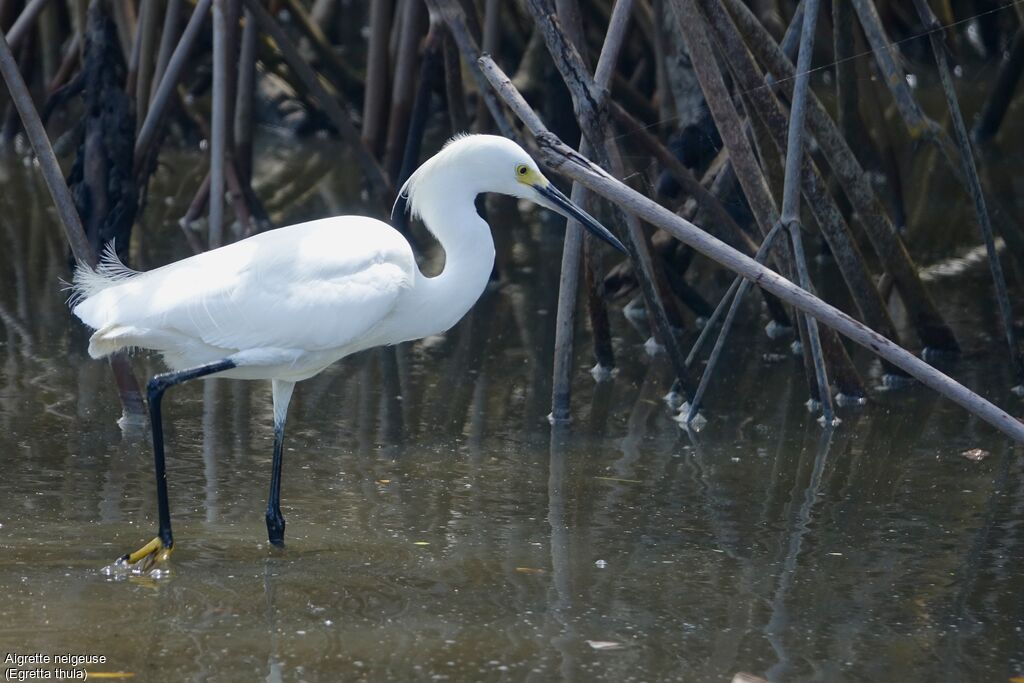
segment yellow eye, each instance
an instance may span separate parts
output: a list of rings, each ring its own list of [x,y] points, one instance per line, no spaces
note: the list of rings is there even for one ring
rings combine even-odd
[[[519,164],[516,168],[516,174],[521,178],[526,177],[529,172],[529,167],[525,164]]]

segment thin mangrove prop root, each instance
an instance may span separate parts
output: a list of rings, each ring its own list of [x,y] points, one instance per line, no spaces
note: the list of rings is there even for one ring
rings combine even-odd
[[[923,138],[937,149],[946,167],[963,187],[966,193],[970,194],[970,182],[962,165],[958,163],[956,146],[944,129],[925,115],[915,99],[903,70],[893,55],[893,44],[888,40],[873,0],[851,0],[886,83],[908,130],[916,138]],[[996,218],[1004,234],[1020,232],[1020,228],[1012,218],[1012,213],[1001,207],[993,196],[989,201],[992,216]]]
[[[302,34],[310,41],[318,56],[334,76],[339,89],[347,91],[353,88],[363,88],[362,79],[355,75],[350,67],[338,55],[328,42],[322,29],[299,0],[283,0],[289,12]]]
[[[848,0],[832,0],[833,46],[836,74],[836,105],[838,126],[847,141],[859,140],[859,129],[857,123],[860,119],[857,102],[859,87],[855,63],[853,59],[855,51],[855,30],[852,8]]]
[[[235,148],[235,109],[237,102],[237,93],[241,64],[240,60],[241,28],[241,20],[244,13],[241,0],[225,0],[225,25],[226,66],[225,105],[226,110],[225,121],[225,130],[226,158],[231,161]]]
[[[152,81],[154,74],[154,50],[159,19],[159,13],[158,0],[143,0],[140,7],[140,18],[141,28],[137,33],[138,57],[134,82],[136,106],[136,121],[144,119],[150,99]]]
[[[125,92],[130,97],[134,99],[137,85],[137,72],[140,59],[141,46],[141,30],[138,30],[133,21],[131,31],[133,37],[130,46],[130,55],[128,61],[128,65],[125,84]],[[145,23],[145,16],[147,8],[147,2],[140,2],[141,23]]]
[[[697,416],[705,393],[718,362],[720,355],[732,326],[736,313],[743,298],[750,286],[750,281],[741,277],[737,277],[719,303],[695,342],[686,360],[688,366],[692,364],[703,345],[710,336],[711,331],[728,305],[728,312],[714,344],[685,418],[685,424],[690,425]],[[762,265],[767,258],[774,240],[783,228],[780,221],[772,229],[762,243],[754,257],[754,261]]]
[[[388,66],[388,45],[391,28],[393,3],[389,1],[371,3],[369,23],[370,32],[369,36],[363,111],[362,139],[370,150],[379,151],[383,129],[386,122],[385,111],[389,71]]]
[[[424,44],[417,85],[401,160],[401,166],[397,176],[398,180],[396,184],[400,187],[415,170],[418,164],[425,132],[431,109],[432,95],[443,72],[443,42],[445,29],[439,18],[432,17]]]
[[[672,5],[676,13],[677,24],[682,30],[698,80],[730,160],[731,164],[763,237],[767,237],[779,217],[778,210],[752,148],[744,132],[744,127],[718,70],[705,33],[701,30],[703,22],[695,6],[682,0],[673,0]],[[775,252],[783,272],[792,272],[792,266],[788,251],[780,249]],[[690,23],[691,19],[700,23]]]
[[[73,256],[79,262],[94,268],[98,260],[84,231],[81,219],[39,115],[4,34],[0,30],[0,70],[36,155],[45,181],[56,208]],[[134,420],[145,414],[140,390],[126,357],[122,352],[111,356],[109,362],[115,377],[124,415]]]
[[[624,177],[624,166],[607,117],[603,115],[599,102],[602,96],[597,93],[597,87],[580,54],[567,39],[549,2],[542,0],[528,0],[527,5],[558,69],[571,94],[577,119],[584,137],[591,143],[598,158],[607,163],[616,176]],[[685,389],[689,385],[683,353],[669,319],[661,294],[655,270],[656,265],[652,257],[639,220],[628,213],[623,213],[622,218],[626,225],[624,244],[630,257],[648,312],[653,317],[655,337],[663,344],[674,371],[677,385]]]
[[[407,2],[402,5],[401,29],[392,90],[384,155],[384,166],[390,177],[395,178],[399,177],[403,160],[403,150],[408,140],[411,116],[417,89],[417,64],[421,33],[421,26],[425,8],[422,2]],[[400,187],[403,183],[399,182],[395,184]]]
[[[462,77],[460,57],[450,30],[446,28],[443,45],[445,77],[445,93],[448,112],[452,134],[455,134],[469,130],[469,118],[466,106],[464,87]]]
[[[71,76],[74,69],[79,63],[81,54],[78,47],[79,41],[79,37],[76,33],[70,40],[66,49],[64,57],[58,69],[48,84],[46,90],[47,96],[51,96],[66,83]]]
[[[185,66],[213,0],[199,0],[180,39],[171,56],[138,134],[135,147],[134,164],[136,176],[138,175],[150,157],[151,148],[156,142],[157,134],[171,99],[183,74]]]
[[[606,301],[599,288],[602,278],[602,252],[595,248],[595,242],[588,233],[582,232],[582,254],[584,273],[584,286],[587,298],[587,307],[591,328],[595,366],[595,378],[600,379],[610,375],[610,371],[616,366]],[[610,91],[619,57],[623,49],[630,19],[633,15],[635,4],[632,0],[617,0],[609,19],[605,40],[600,52],[594,75],[595,83],[600,90]],[[584,40],[582,26],[577,20],[575,24],[579,32],[579,44]],[[577,12],[579,5],[574,2],[569,6],[568,12]],[[611,101],[609,93],[605,91],[603,105],[607,106]],[[587,192],[587,203],[593,202],[592,193]]]
[[[550,420],[565,421],[570,418],[572,364],[579,275],[586,237],[581,224],[574,220],[568,220],[562,253],[556,321],[551,408]],[[604,106],[612,74],[621,49],[633,4],[633,0],[618,0],[615,5],[595,72],[595,84],[598,96],[597,106]],[[578,205],[588,211],[592,195],[581,184],[573,182],[570,198]],[[588,293],[588,305],[604,307],[603,299],[588,290],[596,285],[595,277],[587,277]],[[614,367],[614,355],[597,361],[606,371]],[[586,138],[580,140],[581,152],[589,155],[592,149]],[[610,342],[595,342],[595,349],[599,348],[607,353],[611,349]],[[576,47],[583,49],[582,36],[577,34]],[[578,5],[573,4],[566,12],[578,14]],[[604,334],[607,330],[595,329],[595,334]],[[607,313],[602,311],[599,315],[607,319]]]
[[[926,139],[937,146],[950,167],[954,167],[952,145],[938,124],[926,116],[914,96],[906,80],[906,76],[893,53],[893,46],[885,32],[873,0],[850,0],[874,55],[875,60],[892,95],[897,109],[908,130],[915,139]]]
[[[657,160],[679,185],[683,193],[692,196],[697,205],[707,210],[714,222],[737,248],[746,248],[751,253],[756,252],[756,245],[740,227],[725,208],[721,201],[700,182],[689,169],[650,132],[648,128],[616,101],[608,101],[609,112],[626,133],[638,142]]]
[[[809,95],[808,125],[814,137],[860,220],[883,267],[892,276],[908,311],[911,324],[924,348],[953,352],[960,351],[954,334],[942,317],[920,279],[918,270],[891,220],[871,186],[866,173],[813,90]],[[784,95],[790,93],[796,70],[778,45],[741,0],[722,0],[736,24],[729,23],[723,30],[739,31],[751,51],[766,69],[774,75]]]
[[[225,187],[225,156],[227,149],[227,80],[228,60],[226,14],[225,0],[213,0],[212,13],[213,47],[213,74],[210,149],[210,190],[208,220],[208,243],[211,250],[223,244],[224,201]]]
[[[226,197],[230,203],[239,225],[242,238],[255,234],[257,228],[254,207],[259,203],[250,186],[243,184],[236,161],[230,154],[225,154],[223,165],[224,182],[227,190]],[[210,198],[213,168],[211,164],[185,216],[179,222],[184,226],[189,226],[198,219]],[[206,139],[212,139],[211,125],[196,107],[185,105],[185,111]],[[193,250],[199,244],[198,251],[206,251],[199,242],[195,232],[188,228],[185,233]]]
[[[796,263],[800,286],[805,290],[814,293],[807,266],[801,233],[800,202],[801,170],[803,166],[806,105],[814,41],[820,0],[806,0],[798,53],[797,76],[794,88],[788,129],[781,224],[788,229]],[[817,321],[808,317],[807,324],[819,394],[822,405],[824,425],[833,425],[835,418],[835,408],[833,402],[819,334]]]
[[[113,10],[113,17],[126,62],[130,61],[132,48],[134,44],[137,23],[136,18],[135,4],[128,0],[113,0],[110,4]]]
[[[256,226],[252,210],[249,205],[249,197],[246,191],[235,159],[228,155],[225,161],[225,178],[228,189],[228,197],[241,229],[241,238],[249,237],[256,232]]]
[[[713,226],[721,231],[721,238],[735,248],[749,255],[756,254],[758,246],[745,230],[741,229],[726,209],[719,196],[721,188],[708,178],[697,180],[689,170],[649,131],[645,125],[614,100],[610,100],[608,104],[610,112],[625,133],[633,137],[657,159],[679,184],[683,192],[690,195],[680,210],[680,214],[689,219],[693,218],[698,207],[707,211]],[[789,327],[790,323],[780,303],[761,289],[771,318],[781,325]],[[712,164],[707,173],[716,180],[723,174],[714,172],[718,162]],[[723,149],[721,155],[726,165],[730,164]]]
[[[768,269],[619,181],[606,171],[564,144],[550,132],[504,73],[488,56],[480,59],[481,70],[501,98],[522,122],[529,127],[538,144],[541,160],[554,171],[585,184],[593,191],[654,226],[665,230],[702,254],[771,292],[786,302],[903,369],[927,386],[960,405],[972,414],[986,421],[1018,442],[1024,443],[1024,422],[1020,421],[881,335],[773,271]]]
[[[484,53],[491,54],[496,54],[500,48],[502,4],[507,4],[497,0],[484,0],[483,7],[483,23],[481,35],[481,48]],[[488,114],[488,109],[484,101],[478,99],[474,128],[474,132],[486,132],[492,129],[490,118]]]
[[[245,5],[262,30],[274,40],[289,66],[314,96],[337,129],[342,138],[353,148],[358,162],[366,175],[371,191],[381,204],[387,204],[393,198],[394,189],[387,175],[361,137],[350,116],[336,99],[328,94],[316,74],[301,56],[295,46],[283,30],[258,0],[244,0]]]
[[[491,90],[477,63],[482,54],[467,25],[467,18],[458,0],[427,0],[428,6],[440,15],[447,25],[456,44],[472,76],[492,118],[503,136],[519,141],[520,137],[509,119],[504,109]]]
[[[585,238],[583,242],[584,284],[588,302],[588,313],[590,322],[595,363],[595,378],[599,380],[610,375],[609,371],[615,368],[616,364],[607,304],[601,290],[603,278],[602,253],[593,241]]]
[[[238,80],[236,94],[234,124],[234,146],[233,155],[240,181],[244,188],[251,188],[253,157],[253,111],[256,75],[256,52],[257,30],[254,18],[249,10],[244,11],[244,24],[239,52],[238,71]]]
[[[6,83],[17,111],[21,118],[33,149],[39,162],[40,168],[56,208],[73,255],[76,260],[91,266],[96,266],[96,256],[85,234],[80,218],[56,157],[27,87],[4,35],[0,31],[0,71]]]
[[[168,65],[180,33],[180,24],[185,0],[168,0],[164,14],[159,47],[152,77],[150,82],[149,103],[153,102]],[[141,110],[137,113],[140,123],[143,118]]]
[[[837,265],[861,317],[868,326],[893,339],[897,339],[895,326],[867,268],[865,260],[841,212],[828,190],[825,181],[810,155],[803,155],[801,177],[807,202],[828,243]],[[763,87],[764,78],[743,44],[737,32],[730,30],[729,19],[719,3],[702,0],[702,5],[717,40],[732,67],[740,87],[744,90],[780,149],[786,147],[788,137],[786,116],[771,90]]]
[[[185,214],[179,222],[186,231],[186,235],[191,235],[190,244],[196,233],[191,228],[192,224],[197,220],[206,207],[209,198],[211,182],[211,172],[208,170],[200,184]],[[200,247],[199,251],[205,251],[205,248]]]
[[[693,67],[702,91],[739,181],[762,234],[766,237],[779,219],[778,209],[769,189],[768,183],[745,133],[745,128],[727,90],[710,45],[705,23],[693,0],[671,0],[677,25],[680,29],[688,47]],[[806,343],[803,347],[807,367],[809,390],[813,396],[816,387],[829,394],[829,387],[815,382],[815,359],[812,355],[819,346]],[[777,249],[775,253],[781,272],[791,280],[798,272],[789,249]]]
[[[1024,386],[1024,363],[1014,328],[1012,311],[1006,283],[996,245],[988,209],[975,163],[974,156],[967,130],[957,98],[945,52],[940,22],[924,0],[914,0],[919,14],[927,29],[933,53],[935,57],[943,90],[951,116],[959,155],[984,241],[991,271],[998,305],[1008,345],[1011,365],[1015,373],[1017,382]]]
[[[997,76],[992,86],[991,92],[972,131],[972,137],[978,145],[985,145],[991,142],[999,130],[1024,70],[1024,26],[1017,29],[1010,47],[1008,57],[1001,65]]]
[[[9,46],[13,53],[19,50],[24,40],[35,26],[35,24],[40,14],[49,2],[49,0],[31,0],[25,6],[14,23],[6,34]]]
[[[808,197],[814,216],[835,254],[847,283],[854,282],[850,292],[871,292],[870,280],[862,261],[855,251],[854,243],[840,211],[828,193],[811,157],[801,158],[801,172],[803,191]],[[828,413],[832,399],[823,370],[827,366],[819,362],[815,347],[820,348],[827,365],[832,367],[834,383],[843,395],[861,397],[865,395],[863,384],[844,347],[831,329],[819,331],[816,322],[800,314],[797,324],[801,342],[812,349],[812,354],[804,354],[806,373],[810,383],[812,401],[820,401]],[[757,102],[764,120],[756,116],[749,119],[758,132],[754,140],[759,140],[765,136],[773,137],[778,149],[787,148],[789,126],[774,100],[764,88],[756,87],[746,95]],[[805,2],[801,1],[786,31],[781,46],[784,53],[792,59],[802,46]],[[811,288],[809,277],[805,282],[806,262],[800,232],[788,224],[797,267],[797,273],[806,288]],[[785,187],[788,168],[779,167],[781,182]],[[704,3],[724,20],[725,16],[718,4],[713,7]],[[773,162],[777,157],[762,150],[762,158]],[[854,293],[855,302],[862,303],[861,299],[869,299],[870,295],[859,297]],[[883,325],[882,334],[892,334],[892,325],[887,330]],[[884,305],[878,300],[876,309],[885,311]],[[737,47],[741,54],[746,54],[746,47]],[[764,139],[761,144],[771,147],[771,143]],[[822,421],[827,425],[833,422],[827,418]],[[822,378],[827,390],[822,393]],[[877,316],[884,321],[884,312]],[[800,193],[794,186],[793,192]]]

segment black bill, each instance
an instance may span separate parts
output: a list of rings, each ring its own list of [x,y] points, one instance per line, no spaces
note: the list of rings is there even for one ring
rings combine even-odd
[[[552,184],[548,183],[545,187],[533,185],[537,192],[548,201],[549,207],[566,217],[574,219],[581,223],[588,231],[620,251],[626,254],[626,248],[612,233],[595,219],[576,205]]]
[[[404,234],[408,234],[409,223],[408,212],[408,197],[406,193],[406,187],[403,187],[398,194],[392,208],[391,215],[391,225]]]

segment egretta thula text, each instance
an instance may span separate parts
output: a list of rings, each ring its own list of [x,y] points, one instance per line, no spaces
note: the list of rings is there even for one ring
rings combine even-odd
[[[392,213],[410,211],[432,232],[445,252],[445,267],[439,275],[429,278],[420,272],[408,242],[389,224],[364,216],[337,216],[279,228],[144,273],[127,269],[109,247],[95,269],[79,265],[73,281],[73,313],[93,330],[88,353],[96,359],[128,347],[158,351],[172,371],[154,376],[146,387],[153,439],[159,525],[156,538],[121,560],[132,566],[147,566],[167,556],[173,547],[160,405],[165,390],[188,380],[212,376],[271,381],[274,416],[274,448],[266,522],[270,543],[282,546],[286,522],[279,508],[285,420],[295,383],[315,375],[345,356],[373,347],[400,343],[445,332],[464,316],[485,289],[494,263],[494,245],[488,224],[475,212],[475,196],[491,192],[527,199],[579,221],[585,228],[621,251],[624,246],[604,227],[574,204],[547,179],[520,145],[500,136],[470,135],[455,138],[424,164],[404,183]]]

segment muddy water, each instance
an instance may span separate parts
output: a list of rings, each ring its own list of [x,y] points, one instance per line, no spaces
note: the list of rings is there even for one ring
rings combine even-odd
[[[728,352],[723,374],[708,394],[708,427],[694,440],[681,432],[662,400],[668,370],[617,312],[613,322],[620,368],[612,382],[596,385],[588,374],[589,348],[579,354],[573,425],[554,434],[546,422],[560,237],[508,203],[491,204],[504,277],[465,320],[443,337],[353,357],[298,387],[290,415],[283,490],[287,549],[269,549],[263,519],[272,444],[269,387],[222,379],[175,389],[166,402],[170,489],[177,544],[167,577],[111,580],[99,568],[153,536],[156,522],[151,459],[146,428],[122,429],[108,368],[84,355],[87,333],[69,319],[57,278],[66,276],[66,253],[46,196],[32,172],[9,160],[4,165],[0,271],[0,654],[68,653],[106,657],[79,670],[133,674],[136,680],[439,680],[714,681],[744,670],[776,680],[1003,680],[1024,674],[1024,452],[963,411],[919,387],[875,393],[869,408],[844,410],[842,427],[826,436],[806,413],[806,384],[784,341],[770,342],[752,322]],[[1024,403],[1009,395],[994,313],[982,265],[931,283],[968,350],[948,371],[1021,415]],[[263,193],[277,222],[360,210],[351,182],[331,170],[339,151],[321,146],[263,154]],[[199,158],[172,158],[143,220],[146,234],[134,248],[135,263],[150,267],[187,255],[177,224],[199,179]],[[160,370],[157,360],[142,353],[132,360],[140,377]],[[878,365],[858,356],[868,380],[877,384]],[[983,448],[977,462],[961,453]]]

